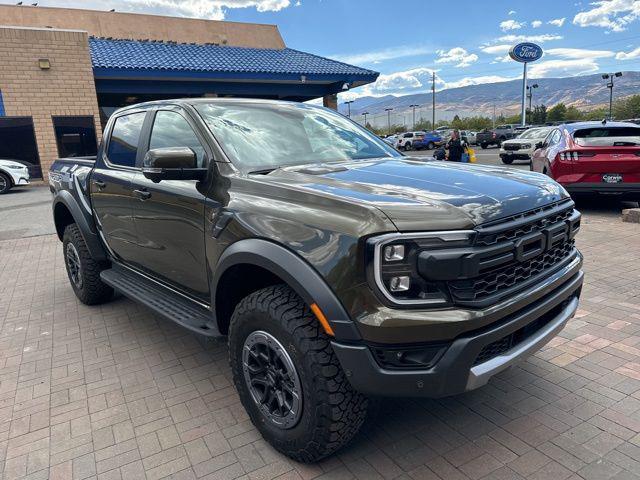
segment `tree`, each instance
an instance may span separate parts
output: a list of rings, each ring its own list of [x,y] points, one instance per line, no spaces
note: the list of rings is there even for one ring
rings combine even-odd
[[[547,120],[552,122],[563,121],[566,119],[567,107],[563,103],[559,103],[551,107],[548,111]]]
[[[565,116],[564,120],[581,120],[582,118],[582,112],[579,110],[574,106],[570,106],[566,108]]]
[[[530,124],[545,124],[547,120],[547,110],[546,105],[542,104],[540,105],[536,105],[530,115]]]
[[[640,95],[633,95],[628,97],[620,99],[615,101],[613,107],[613,114],[614,118],[620,120],[636,118],[640,118]]]

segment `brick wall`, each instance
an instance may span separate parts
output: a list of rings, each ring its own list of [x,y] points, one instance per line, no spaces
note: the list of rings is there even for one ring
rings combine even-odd
[[[88,36],[86,32],[28,28],[0,27],[0,88],[4,98],[5,112],[6,116],[28,116],[33,118],[35,132],[42,170],[45,174],[51,164],[58,156],[57,146],[51,117],[60,115],[69,116],[93,116],[97,134],[100,139],[99,113],[88,45]],[[52,67],[48,70],[39,69],[38,59],[48,58]]]

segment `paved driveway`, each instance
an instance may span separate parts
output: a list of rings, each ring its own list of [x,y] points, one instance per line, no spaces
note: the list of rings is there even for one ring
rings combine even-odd
[[[221,343],[200,344],[193,336],[123,297],[97,308],[80,305],[68,284],[59,243],[54,235],[0,241],[0,476],[5,478],[104,479],[170,478],[327,479],[522,479],[640,479],[640,225],[621,223],[616,205],[588,204],[578,242],[585,256],[586,283],[578,315],[552,343],[520,366],[502,373],[479,391],[443,400],[385,400],[378,418],[345,451],[312,467],[291,462],[266,444],[248,420],[230,380],[226,346]]]

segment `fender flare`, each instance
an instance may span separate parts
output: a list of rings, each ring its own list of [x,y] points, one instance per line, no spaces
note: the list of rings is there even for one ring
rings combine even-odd
[[[65,190],[62,190],[57,192],[53,200],[52,208],[55,222],[55,212],[57,205],[62,204],[69,211],[74,221],[78,226],[85,242],[93,259],[97,261],[104,261],[108,259],[107,254],[96,232],[89,223],[85,215],[79,205],[77,201],[71,193]],[[56,229],[60,240],[62,240],[63,231],[60,231],[56,223]]]
[[[309,305],[316,303],[322,311],[329,322],[338,340],[361,340],[358,329],[350,318],[344,307],[320,274],[308,263],[298,255],[284,247],[270,241],[261,239],[245,239],[236,242],[226,248],[217,263],[212,281],[212,305],[215,309],[216,302],[215,295],[220,279],[227,269],[235,265],[248,264],[261,267],[275,274],[285,282]]]

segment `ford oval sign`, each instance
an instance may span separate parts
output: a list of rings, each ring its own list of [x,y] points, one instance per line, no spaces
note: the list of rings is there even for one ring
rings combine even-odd
[[[532,43],[527,42],[518,44],[511,48],[509,52],[509,56],[514,60],[523,63],[527,63],[535,61],[542,57],[543,51],[541,47]]]

